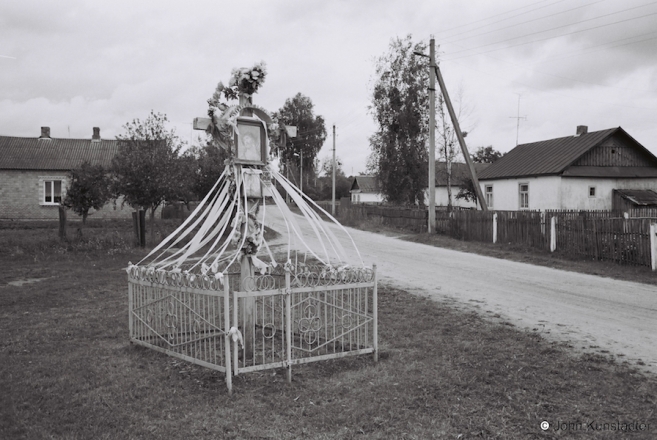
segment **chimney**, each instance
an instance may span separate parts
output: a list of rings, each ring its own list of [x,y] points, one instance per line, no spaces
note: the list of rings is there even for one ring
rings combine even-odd
[[[41,127],[41,137],[40,135],[39,139],[51,139],[50,136],[50,127]]]
[[[100,128],[98,127],[93,127],[92,143],[93,142],[100,142],[101,138],[100,137]]]
[[[588,130],[588,126],[582,125],[578,125],[576,131],[576,136],[587,134]]]

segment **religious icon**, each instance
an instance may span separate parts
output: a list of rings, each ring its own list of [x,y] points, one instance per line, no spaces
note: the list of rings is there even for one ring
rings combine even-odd
[[[246,117],[240,117],[237,121],[238,131],[237,138],[235,143],[236,147],[236,163],[254,164],[259,165],[264,165],[266,161],[266,136],[263,123],[259,119]]]

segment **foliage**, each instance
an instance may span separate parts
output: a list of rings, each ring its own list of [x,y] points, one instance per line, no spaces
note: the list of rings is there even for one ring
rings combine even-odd
[[[428,94],[427,89],[429,82],[428,62],[426,58],[413,55],[414,51],[425,52],[427,46],[423,43],[413,44],[412,36],[408,35],[405,39],[395,38],[390,43],[388,52],[376,60],[376,76],[369,109],[378,125],[378,129],[370,139],[370,144],[372,151],[368,164],[370,168],[377,176],[381,184],[382,190],[388,202],[404,204],[424,204],[423,191],[426,187],[428,154],[426,144],[428,137]]]
[[[458,193],[456,196],[457,199],[463,199],[470,202],[478,202],[475,187],[471,177],[469,177],[463,181],[460,188]]]
[[[485,147],[481,146],[471,155],[473,162],[478,163],[494,163],[495,161],[503,156],[503,154],[492,147],[492,145]]]
[[[184,174],[186,169],[183,165],[179,155],[182,145],[174,130],[166,129],[167,115],[151,112],[148,117],[143,121],[136,119],[124,125],[125,133],[116,137],[119,141],[119,151],[113,160],[112,168],[114,180],[113,187],[116,195],[122,195],[126,203],[135,208],[151,209],[151,219],[156,209],[166,200],[177,200],[185,197],[188,190],[185,184]]]
[[[315,115],[313,109],[314,105],[309,97],[298,93],[292,98],[288,98],[282,108],[274,114],[274,118],[281,125],[297,126],[297,137],[288,139],[277,152],[282,165],[288,164],[297,169],[301,166],[301,156],[303,156],[304,183],[308,181],[310,177],[315,175],[315,159],[326,139],[327,134],[323,117],[319,115]]]
[[[225,162],[228,157],[228,153],[225,149],[217,148],[210,140],[203,146],[196,146],[187,150],[183,156],[190,171],[186,173],[189,179],[189,185],[190,191],[194,200],[202,200],[213,187],[221,175],[225,168]]]
[[[317,200],[332,200],[332,195],[333,177],[332,179],[333,164],[332,157],[327,156],[322,161],[320,172],[320,176],[317,180]],[[349,192],[351,187],[352,179],[347,177],[342,169],[342,162],[340,158],[336,156],[336,163],[335,194],[336,200],[350,196]]]
[[[485,147],[481,146],[473,153],[470,155],[474,163],[492,163],[504,155],[490,146]],[[458,199],[463,199],[472,202],[478,202],[474,184],[471,178],[469,176],[463,183],[456,197]]]
[[[70,173],[71,180],[65,198],[62,203],[66,207],[71,209],[77,214],[81,216],[83,224],[86,224],[87,217],[90,209],[100,210],[111,198],[111,192],[110,187],[111,179],[108,177],[107,172],[101,165],[94,165],[84,162],[79,169],[73,170]]]

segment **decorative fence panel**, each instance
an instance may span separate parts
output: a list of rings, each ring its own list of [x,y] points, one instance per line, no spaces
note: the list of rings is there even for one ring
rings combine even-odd
[[[240,352],[235,351],[234,368],[235,374],[271,368],[285,367],[289,369],[292,365],[335,358],[377,352],[377,300],[376,277],[374,270],[364,269],[339,272],[327,272],[322,269],[305,266],[304,270],[288,276],[283,283],[270,275],[250,277],[245,280],[246,290],[233,293],[234,310],[241,309],[234,318],[244,333],[245,349]],[[245,310],[249,305],[244,305],[250,298],[253,318],[249,319]],[[258,287],[270,287],[263,290]]]
[[[297,268],[277,269],[270,274],[245,277],[241,283],[236,273],[223,277],[223,284],[213,277],[151,270],[134,267],[129,270],[129,326],[131,342],[225,373],[228,390],[232,390],[231,375],[266,369],[285,367],[290,381],[292,365],[369,353],[373,353],[376,361],[378,354],[377,281],[375,268],[329,270],[325,268],[299,264]],[[242,290],[232,291],[231,284]]]
[[[229,330],[227,319],[229,315],[228,291],[215,279],[207,277],[198,277],[191,279],[178,273],[164,273],[146,272],[139,274],[139,269],[133,269],[129,275],[129,320],[130,338],[133,342],[197,364],[226,373],[226,360],[228,356],[227,334]]]

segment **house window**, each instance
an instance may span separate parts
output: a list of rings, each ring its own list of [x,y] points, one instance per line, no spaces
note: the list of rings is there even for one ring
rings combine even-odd
[[[485,199],[487,206],[489,209],[493,208],[493,186],[491,185],[486,185],[485,188]]]
[[[62,180],[44,180],[43,185],[43,196],[42,203],[49,205],[57,205],[61,203],[62,199]]]
[[[519,205],[520,209],[528,209],[529,207],[529,187],[528,183],[523,183],[519,184]]]
[[[594,186],[590,186],[589,189],[589,197],[593,198],[596,197],[596,187]]]

